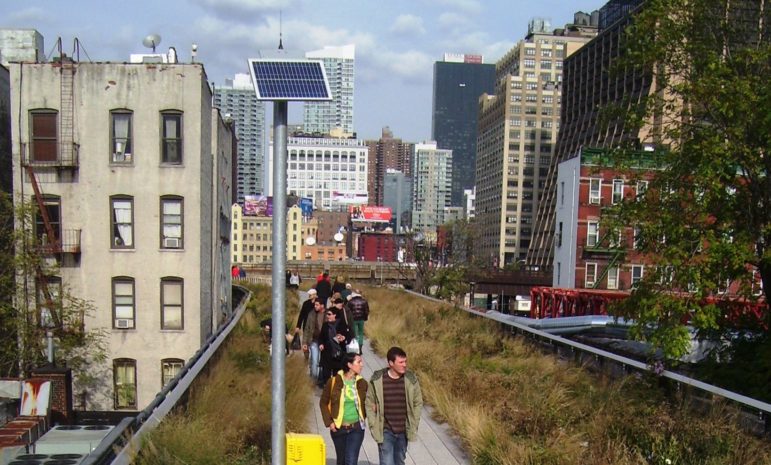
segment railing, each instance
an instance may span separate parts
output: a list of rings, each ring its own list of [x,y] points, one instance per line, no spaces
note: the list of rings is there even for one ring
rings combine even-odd
[[[79,165],[79,144],[73,142],[70,150],[65,149],[60,142],[55,142],[56,148],[55,153],[36,154],[32,153],[32,150],[28,150],[28,143],[21,143],[21,158],[22,166],[61,168],[77,168]]]
[[[135,417],[126,418],[119,423],[80,464],[83,465],[127,465],[132,463],[132,458],[139,450],[142,444],[141,437],[159,425],[162,420],[181,400],[186,398],[186,394],[197,377],[205,367],[240,320],[252,294],[241,287],[245,294],[228,322],[208,338],[206,342],[191,358],[173,380],[168,383],[156,396],[152,402]]]
[[[552,347],[561,355],[568,355],[580,363],[593,363],[600,366],[612,364],[620,373],[627,374],[632,370],[643,373],[656,373],[660,378],[671,382],[678,391],[689,393],[699,400],[709,402],[716,396],[731,402],[746,414],[743,418],[746,427],[756,433],[767,434],[771,433],[771,404],[755,399],[667,370],[658,371],[645,363],[539,330],[531,328],[511,320],[516,317],[495,312],[481,312],[473,308],[459,307],[469,313],[496,321],[510,327],[512,333],[518,333]],[[405,292],[430,300],[446,304],[451,303],[410,291]]]
[[[42,235],[39,247],[38,248],[41,253],[48,254],[68,253],[75,254],[81,253],[81,229],[66,229],[61,231],[58,243],[54,244],[48,243],[47,235]]]

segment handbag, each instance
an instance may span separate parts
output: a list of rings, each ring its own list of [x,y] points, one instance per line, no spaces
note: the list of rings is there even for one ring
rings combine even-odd
[[[348,353],[356,353],[356,354],[360,353],[360,347],[357,339],[353,338],[348,345],[346,349]]]
[[[296,333],[293,338],[291,342],[291,349],[294,350],[300,350],[302,346],[301,344],[301,340],[300,335]]]

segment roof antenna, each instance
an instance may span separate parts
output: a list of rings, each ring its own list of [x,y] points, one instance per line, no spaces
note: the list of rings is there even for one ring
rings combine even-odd
[[[280,33],[280,37],[278,49],[281,50],[283,50],[284,49],[282,41],[282,12],[280,9],[279,13],[280,17],[279,19],[279,23],[280,29],[279,27]]]

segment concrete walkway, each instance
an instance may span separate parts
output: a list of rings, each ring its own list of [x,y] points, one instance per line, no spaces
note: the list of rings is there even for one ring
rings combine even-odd
[[[431,419],[431,408],[425,405],[418,431],[418,440],[409,443],[406,464],[411,465],[470,465],[470,461],[466,454],[461,448],[458,440],[446,424],[440,424]],[[324,426],[319,409],[319,398],[322,391],[314,386],[314,394],[310,408],[312,412],[307,433],[319,434],[323,437],[326,445],[326,465],[335,465],[336,461],[334,447],[328,429]],[[364,368],[361,375],[368,381],[374,371],[387,366],[386,360],[374,354],[368,341],[365,341],[363,349]],[[378,448],[369,431],[365,431],[365,438],[361,450],[358,463],[362,465],[379,465]]]

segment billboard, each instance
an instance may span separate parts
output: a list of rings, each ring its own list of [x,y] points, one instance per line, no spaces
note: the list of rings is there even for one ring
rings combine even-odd
[[[392,212],[391,207],[381,206],[369,206],[365,205],[359,206],[350,205],[348,210],[352,221],[381,222],[391,222]]]
[[[342,204],[359,205],[368,203],[368,193],[348,193],[333,191],[331,197],[332,201]]]
[[[244,216],[253,216],[272,217],[272,197],[260,195],[248,195],[244,197],[244,205],[243,212]]]
[[[299,198],[297,204],[301,208],[303,217],[313,217],[313,198]]]

